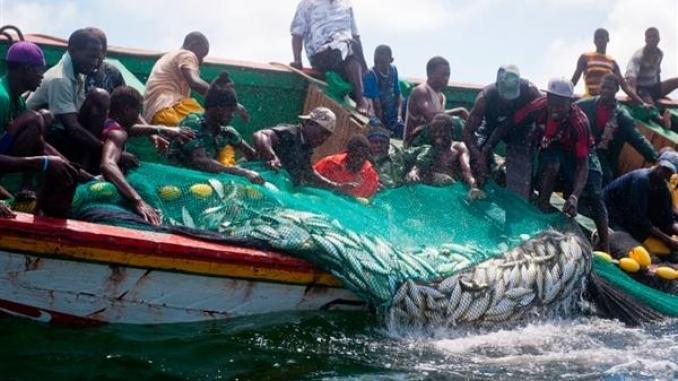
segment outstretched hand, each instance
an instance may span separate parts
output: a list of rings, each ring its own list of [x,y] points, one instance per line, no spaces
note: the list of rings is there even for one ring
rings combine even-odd
[[[149,205],[143,200],[139,200],[139,201],[135,203],[135,210],[143,217],[145,221],[151,224],[156,226],[160,225],[160,217],[157,211]]]

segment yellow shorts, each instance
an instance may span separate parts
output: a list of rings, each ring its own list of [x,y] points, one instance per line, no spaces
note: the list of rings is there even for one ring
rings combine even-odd
[[[170,126],[177,126],[188,114],[200,112],[204,112],[204,110],[200,104],[193,98],[184,98],[179,103],[161,110],[156,113],[151,120],[151,124],[156,124]]]
[[[219,163],[223,165],[228,167],[236,165],[236,156],[234,147],[229,144],[224,146],[218,154],[218,158],[217,159]]]

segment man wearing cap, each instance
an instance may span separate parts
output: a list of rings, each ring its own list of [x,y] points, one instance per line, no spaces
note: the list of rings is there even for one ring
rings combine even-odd
[[[678,226],[673,222],[671,196],[666,183],[677,169],[667,160],[659,160],[658,164],[652,168],[645,168],[632,171],[616,179],[604,189],[604,200],[609,212],[610,225],[613,229],[626,231],[638,241],[643,242],[652,237],[662,242],[672,251],[678,251],[678,241],[671,236],[678,234]]]
[[[348,192],[355,187],[354,183],[339,184],[329,180],[317,173],[313,168],[311,161],[313,149],[321,145],[333,134],[336,124],[336,115],[326,107],[316,107],[309,114],[299,116],[303,123],[295,125],[280,125],[274,128],[257,131],[252,135],[256,151],[269,167],[275,170],[284,169],[288,171],[295,185],[310,184],[344,192]]]
[[[622,75],[619,67],[617,63],[613,58],[606,54],[606,49],[609,42],[609,32],[603,28],[597,28],[594,33],[594,44],[597,51],[582,54],[577,62],[577,66],[572,78],[572,82],[575,87],[583,73],[585,84],[585,96],[595,96],[600,94],[602,79],[606,74],[614,74],[620,79],[619,84],[625,93],[634,101],[640,104],[644,103],[642,99],[637,95],[633,89],[628,86]]]
[[[470,153],[475,173],[481,183],[485,180],[488,174],[493,157],[494,146],[485,143],[497,127],[510,125],[515,112],[541,96],[537,87],[527,80],[520,78],[519,69],[514,65],[506,65],[499,68],[496,83],[487,86],[478,94],[463,132],[463,139]],[[530,180],[524,176],[532,171],[524,166],[531,164],[530,153],[525,142],[525,137],[510,136],[507,148],[507,188],[527,198],[530,191]]]
[[[603,176],[602,185],[606,185],[619,175],[618,163],[622,148],[627,143],[645,158],[649,162],[655,162],[657,158],[657,153],[652,145],[638,130],[635,122],[627,110],[619,105],[615,97],[620,85],[620,78],[611,73],[605,75],[601,81],[599,93],[600,95],[579,100],[575,103],[582,109],[589,119],[592,134],[595,140],[596,153],[600,161]]]
[[[601,188],[602,175],[599,160],[592,149],[593,143],[588,120],[585,113],[574,103],[573,85],[568,79],[551,79],[548,84],[546,96],[537,99],[515,113],[512,124],[524,128],[529,123],[528,141],[538,152],[539,166],[536,188],[539,194],[536,206],[545,211],[550,210],[550,197],[560,179],[567,196],[563,209],[565,215],[574,216],[578,213],[579,198],[582,198],[582,205],[589,209],[586,213],[594,220],[600,236],[598,248],[606,251],[608,247],[608,228],[607,213],[602,199]],[[493,134],[491,140],[497,137]]]
[[[29,91],[33,91],[39,86],[43,76],[45,65],[43,51],[36,45],[29,42],[17,42],[10,47],[7,53],[7,74],[0,79],[0,172],[46,172],[45,185],[39,197],[35,213],[59,217],[66,217],[70,208],[70,201],[75,190],[77,171],[60,156],[46,154],[42,131],[45,124],[45,119],[49,119],[48,113],[27,110],[22,94]],[[0,215],[11,216],[4,204],[0,208]],[[24,178],[32,181],[32,175]],[[48,187],[48,184],[57,188]]]
[[[415,138],[421,133],[427,129],[428,125],[436,114],[443,113],[460,116],[464,120],[468,118],[468,111],[462,107],[445,110],[446,98],[442,91],[447,87],[450,76],[450,64],[444,57],[436,56],[429,60],[426,67],[427,77],[426,81],[416,86],[412,91],[407,101],[403,145],[408,148]]]

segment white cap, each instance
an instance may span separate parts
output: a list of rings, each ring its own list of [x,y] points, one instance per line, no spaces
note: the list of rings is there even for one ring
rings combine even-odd
[[[554,78],[549,81],[546,92],[549,94],[567,98],[574,98],[574,87],[571,81],[565,78]]]

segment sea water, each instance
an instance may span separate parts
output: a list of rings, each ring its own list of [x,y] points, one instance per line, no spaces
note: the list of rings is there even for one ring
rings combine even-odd
[[[504,380],[678,380],[678,321],[674,320],[639,328],[629,328],[618,322],[592,317],[526,323],[494,329],[448,329],[435,332],[390,332],[375,318],[366,313],[346,312],[313,312],[263,315],[218,322],[151,326],[106,325],[98,327],[58,327],[10,318],[0,320],[0,380],[354,380],[444,380],[451,379]]]

